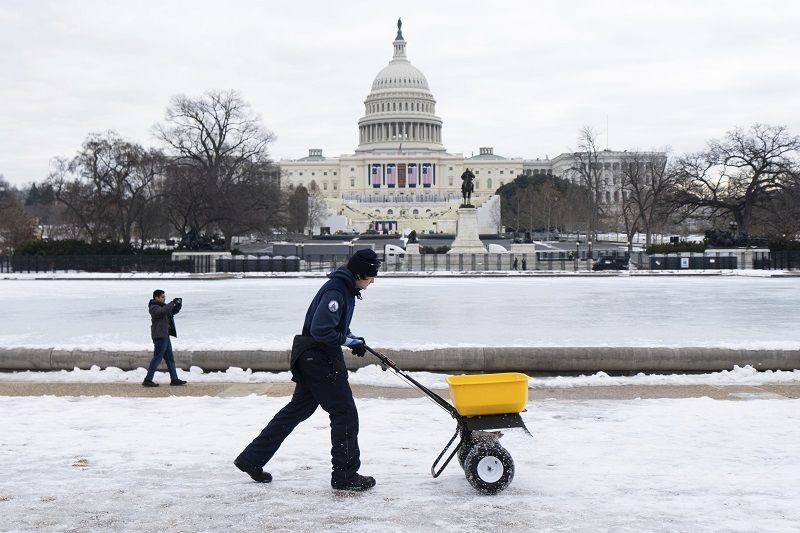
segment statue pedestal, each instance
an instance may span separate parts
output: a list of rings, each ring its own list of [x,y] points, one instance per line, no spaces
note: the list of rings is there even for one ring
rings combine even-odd
[[[456,237],[447,254],[486,254],[486,249],[479,239],[477,215],[477,209],[473,208],[459,208],[457,212],[458,217]]]
[[[419,251],[420,245],[417,243],[406,244],[405,252],[406,254],[415,255],[419,255],[420,253],[420,249]]]
[[[535,254],[535,244],[531,243],[511,243],[511,253],[516,254]]]

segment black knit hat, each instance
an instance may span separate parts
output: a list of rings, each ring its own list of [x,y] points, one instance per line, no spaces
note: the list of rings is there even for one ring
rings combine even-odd
[[[363,249],[354,253],[347,263],[347,268],[355,275],[359,275],[369,277],[374,277],[378,275],[378,270],[380,266],[381,262],[376,253],[371,249]]]

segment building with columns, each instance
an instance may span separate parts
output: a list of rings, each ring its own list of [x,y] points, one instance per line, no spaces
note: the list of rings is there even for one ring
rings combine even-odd
[[[413,229],[418,232],[455,233],[458,210],[461,200],[462,174],[468,167],[475,175],[472,203],[478,210],[479,230],[483,233],[496,232],[499,225],[499,200],[494,194],[497,188],[523,174],[547,174],[574,178],[569,171],[575,164],[574,154],[562,154],[553,159],[535,160],[503,157],[494,153],[492,147],[481,147],[478,154],[470,157],[448,153],[443,143],[443,121],[436,113],[436,101],[424,74],[411,64],[407,56],[407,43],[402,34],[402,23],[398,20],[398,29],[393,44],[393,55],[387,66],[379,71],[364,102],[364,115],[358,119],[359,143],[354,154],[326,157],[321,148],[312,148],[305,158],[280,161],[282,183],[291,186],[315,187],[323,197],[329,214],[320,225],[334,232],[338,230],[363,232],[369,230],[400,232]],[[619,160],[624,152],[607,152],[603,160]]]

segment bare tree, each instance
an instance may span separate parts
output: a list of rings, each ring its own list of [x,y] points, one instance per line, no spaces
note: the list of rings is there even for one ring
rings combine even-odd
[[[133,228],[139,213],[148,201],[161,159],[161,155],[153,151],[149,152],[137,144],[126,141],[112,130],[102,134],[90,134],[80,150],[72,160],[54,159],[53,170],[48,179],[48,185],[52,187],[57,200],[66,206],[71,219],[80,226],[93,243],[106,238],[126,244],[131,244]]]
[[[669,166],[666,152],[629,152],[621,159],[622,208],[628,240],[631,240],[640,227],[644,230],[646,237],[646,246],[651,246],[654,227],[663,226],[673,207],[670,201],[675,185],[675,174]]]
[[[577,150],[574,154],[577,164],[569,170],[572,175],[577,176],[580,184],[584,186],[587,195],[586,200],[588,207],[585,217],[586,222],[587,240],[593,240],[596,235],[599,219],[602,213],[600,208],[603,185],[603,169],[600,161],[600,150],[597,143],[597,135],[591,127],[585,126],[579,132]]]
[[[51,161],[51,171],[46,182],[53,188],[57,201],[65,207],[64,217],[66,222],[74,224],[78,229],[79,235],[85,235],[92,242],[97,242],[104,231],[105,211],[105,204],[97,200],[94,189],[89,184],[73,175],[70,161],[65,158],[57,157]]]
[[[14,188],[0,175],[0,252],[5,253],[10,252],[22,244],[35,238],[35,221],[28,216],[17,196],[18,191]]]
[[[768,208],[771,199],[786,187],[797,167],[797,156],[800,149],[800,137],[789,134],[785,127],[756,124],[745,130],[737,128],[727,133],[723,139],[710,141],[706,150],[679,158],[676,164],[677,201],[689,207],[690,212],[705,212],[711,218],[730,217],[735,234],[748,234],[756,210]]]
[[[167,110],[164,122],[155,126],[155,133],[173,157],[173,170],[168,177],[178,182],[169,188],[168,202],[177,209],[175,226],[183,234],[191,230],[199,234],[214,225],[224,233],[226,249],[230,249],[234,234],[250,226],[247,221],[252,204],[241,204],[250,197],[242,192],[252,189],[253,181],[264,177],[259,168],[268,162],[267,147],[274,139],[273,133],[264,128],[260,118],[236,91],[208,91],[198,98],[191,98],[181,95],[173,97]]]
[[[791,173],[782,190],[770,196],[767,204],[755,214],[750,226],[752,233],[771,237],[777,240],[797,240],[800,235],[800,169],[795,169]]]

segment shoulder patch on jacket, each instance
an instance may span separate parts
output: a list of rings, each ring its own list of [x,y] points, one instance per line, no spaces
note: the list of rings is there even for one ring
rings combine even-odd
[[[338,302],[334,299],[333,299],[328,302],[327,306],[329,310],[330,311],[334,313],[338,311],[339,307],[339,306]]]

